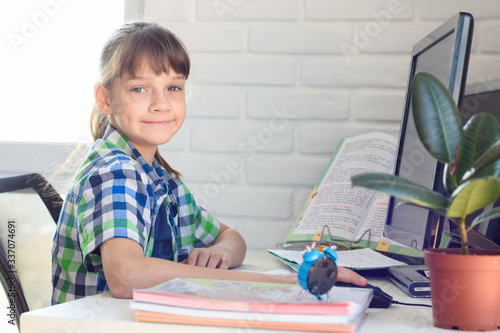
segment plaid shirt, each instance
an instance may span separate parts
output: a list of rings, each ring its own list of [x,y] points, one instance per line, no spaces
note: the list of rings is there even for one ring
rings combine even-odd
[[[154,224],[160,208],[165,210],[172,236],[173,261],[183,261],[193,247],[203,247],[217,238],[221,224],[201,207],[197,206],[192,195],[184,184],[170,176],[155,160],[151,168],[133,145],[113,127],[109,126],[103,139],[97,140],[75,178],[68,192],[58,222],[52,250],[53,292],[52,303],[56,304],[96,294],[108,290],[103,270],[99,248],[105,241],[117,237],[130,239],[136,242],[143,248],[145,256],[151,257],[154,241]]]

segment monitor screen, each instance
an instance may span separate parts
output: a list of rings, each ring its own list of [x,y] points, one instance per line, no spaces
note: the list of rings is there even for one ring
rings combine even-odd
[[[443,166],[427,153],[418,136],[414,123],[411,102],[411,83],[415,74],[419,72],[427,72],[437,77],[448,88],[458,105],[464,90],[471,42],[472,38],[473,20],[471,15],[466,13],[460,13],[443,24],[414,46],[407,88],[404,113],[400,133],[398,153],[394,174],[437,191],[442,191],[442,171]],[[399,199],[391,198],[384,232],[385,236],[402,244],[419,249],[438,247],[444,222],[444,218],[425,209],[410,205],[397,205],[400,201]]]

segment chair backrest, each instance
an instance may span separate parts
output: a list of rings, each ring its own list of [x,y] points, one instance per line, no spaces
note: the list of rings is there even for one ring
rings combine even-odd
[[[53,236],[63,200],[52,186],[40,174],[29,174],[25,175],[0,179],[0,281],[7,297],[7,304],[8,320],[15,322],[18,328],[20,315],[24,312],[50,305],[52,288],[51,283],[51,249]]]

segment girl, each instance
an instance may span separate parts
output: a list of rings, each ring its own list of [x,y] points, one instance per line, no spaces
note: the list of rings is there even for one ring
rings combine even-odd
[[[226,270],[241,265],[246,251],[245,241],[236,231],[219,222],[196,203],[188,188],[181,182],[179,172],[171,168],[158,152],[158,146],[169,141],[182,125],[186,114],[186,108],[184,91],[190,68],[189,56],[181,42],[167,29],[157,24],[138,22],[126,24],[115,32],[103,49],[100,66],[101,80],[94,88],[95,104],[91,118],[91,129],[95,143],[72,183],[61,211],[53,246],[53,304],[64,302],[109,290],[114,297],[131,298],[133,288],[147,288],[176,277],[201,277],[205,278],[297,283],[296,274],[274,275]],[[351,271],[340,268],[338,279],[362,285],[367,281]]]

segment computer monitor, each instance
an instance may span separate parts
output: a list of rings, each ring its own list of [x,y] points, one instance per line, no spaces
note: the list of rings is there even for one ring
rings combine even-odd
[[[411,84],[416,72],[427,72],[437,77],[449,90],[455,101],[459,105],[464,91],[473,31],[473,16],[467,13],[458,13],[413,46],[410,70],[407,86],[403,117],[400,132],[398,152],[395,168],[395,175],[402,177],[436,191],[444,192],[442,177],[443,165],[429,155],[420,141],[414,123],[411,102]],[[439,247],[441,235],[445,219],[441,216],[426,209],[410,205],[396,205],[402,200],[391,197],[389,205],[384,233],[386,237],[402,244],[419,249]]]

